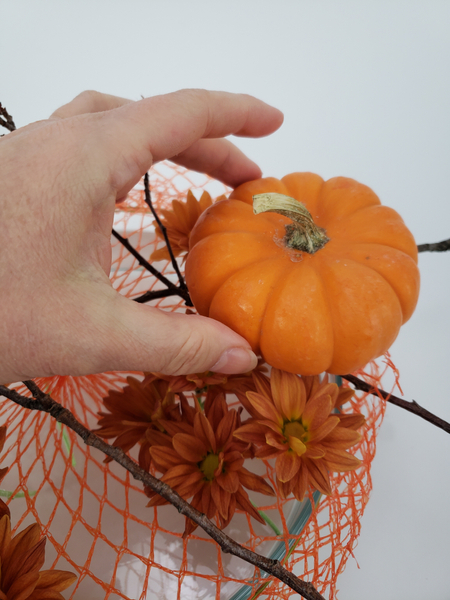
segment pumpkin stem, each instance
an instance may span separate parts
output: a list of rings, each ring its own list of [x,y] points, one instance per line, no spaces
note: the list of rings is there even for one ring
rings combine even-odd
[[[324,229],[317,226],[314,222],[310,213],[302,203],[288,196],[277,193],[265,193],[253,195],[253,208],[254,214],[259,214],[265,212],[273,212],[287,217],[291,219],[293,223],[285,226],[286,232],[284,240],[287,247],[313,254],[322,248],[329,240]]]

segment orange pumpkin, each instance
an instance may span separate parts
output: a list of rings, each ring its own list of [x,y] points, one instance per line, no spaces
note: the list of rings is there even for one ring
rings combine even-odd
[[[266,178],[248,182],[236,188],[229,198],[213,205],[201,215],[190,236],[190,249],[186,264],[186,280],[193,302],[199,313],[222,322],[247,339],[256,353],[272,366],[302,375],[312,375],[327,371],[336,375],[354,371],[385,352],[395,340],[402,324],[410,318],[416,306],[419,290],[416,242],[397,211],[381,205],[379,198],[370,188],[349,178],[337,177],[326,181],[313,173],[293,173],[281,179]],[[253,197],[257,194],[257,200],[278,198],[277,193],[291,197],[288,211],[276,205],[276,212],[253,213]],[[312,241],[305,228],[290,220],[301,203],[309,212],[313,221],[304,216],[297,218],[306,222],[306,229],[314,229]]]

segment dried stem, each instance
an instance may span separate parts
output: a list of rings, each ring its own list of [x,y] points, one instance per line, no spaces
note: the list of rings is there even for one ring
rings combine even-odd
[[[427,410],[414,401],[407,401],[371,385],[353,375],[348,374],[340,376],[348,381],[357,389],[377,396],[418,416],[449,433],[450,433],[450,424]]]
[[[12,117],[8,112],[2,105],[0,102],[0,126],[4,127],[5,128],[9,131],[11,132],[15,130],[16,130],[16,126]]]
[[[187,306],[193,307],[193,303],[190,299],[188,290],[183,276],[180,270],[176,259],[173,253],[166,228],[163,224],[155,210],[152,203],[149,182],[149,176],[147,171],[144,177],[144,182],[145,200],[151,211],[163,235],[170,257],[172,265],[177,275],[179,282],[179,286],[188,296],[189,300],[186,300]]]
[[[117,231],[113,229],[112,234],[136,259],[138,263],[164,284],[172,292],[166,295],[177,295],[182,297],[188,306],[193,306],[187,289],[183,289],[177,286],[156,269],[145,259],[142,256],[130,243],[127,239],[121,236]],[[154,292],[150,291],[145,294],[145,301],[142,296],[135,300],[141,303],[162,297],[157,290]]]
[[[232,554],[255,566],[283,582],[307,600],[325,600],[312,584],[301,580],[282,566],[280,562],[260,555],[240,545],[228,536],[211,522],[206,516],[195,509],[166,484],[143,469],[124,453],[121,448],[109,445],[79,422],[71,412],[39,389],[32,380],[23,382],[31,392],[34,398],[23,396],[13,389],[0,385],[0,393],[17,404],[31,410],[36,410],[48,413],[59,422],[67,426],[81,437],[86,444],[101,451],[130,472],[134,479],[140,481],[175,506],[180,513],[188,517],[198,525],[213,539],[218,543],[224,553]]]
[[[428,243],[422,244],[417,246],[419,252],[424,252],[428,251],[433,252],[441,252],[445,251],[450,250],[450,239],[449,239],[434,243]]]

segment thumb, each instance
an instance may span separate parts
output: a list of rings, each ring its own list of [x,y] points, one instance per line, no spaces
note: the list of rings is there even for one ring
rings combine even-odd
[[[206,317],[165,312],[159,309],[135,303],[121,295],[117,294],[107,310],[102,306],[102,320],[108,331],[104,335],[96,336],[97,345],[100,339],[107,340],[106,348],[98,348],[100,357],[99,371],[116,370],[133,370],[159,372],[170,375],[199,373],[210,370],[227,374],[248,372],[257,366],[257,358],[247,341],[223,324]]]

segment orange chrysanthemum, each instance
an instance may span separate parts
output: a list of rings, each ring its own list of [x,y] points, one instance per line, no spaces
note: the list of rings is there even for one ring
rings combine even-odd
[[[195,384],[176,378],[163,379],[153,374],[140,381],[133,377],[127,377],[128,384],[120,391],[110,390],[107,397],[102,400],[109,412],[100,412],[98,423],[99,427],[95,432],[104,439],[115,438],[113,444],[127,452],[137,444],[141,444],[140,453],[140,465],[147,469],[150,456],[148,452],[149,442],[145,435],[148,429],[164,430],[160,423],[161,419],[181,421],[183,417],[183,407],[177,400],[183,392],[195,389]],[[107,457],[104,461],[108,463],[111,459]],[[187,401],[184,407],[188,410]]]
[[[344,472],[358,468],[360,460],[346,451],[362,437],[356,430],[365,422],[361,414],[343,415],[333,411],[352,396],[352,390],[342,390],[334,383],[329,383],[327,378],[321,383],[318,377],[302,377],[273,368],[270,379],[260,374],[253,375],[258,392],[247,392],[245,404],[252,417],[234,433],[237,438],[255,445],[256,449],[255,456],[262,458],[275,458],[276,482],[282,498],[292,494],[301,501],[310,485],[326,495],[332,493],[328,471]]]
[[[185,203],[178,200],[172,200],[172,209],[161,209],[162,219],[162,223],[166,228],[168,237],[174,256],[178,256],[189,251],[189,240],[190,234],[196,222],[201,214],[213,203],[210,195],[205,190],[202,194],[200,201],[196,199],[193,193],[189,189]],[[151,261],[170,260],[170,256],[166,246],[153,251],[150,258]],[[155,220],[153,223],[157,236],[164,240],[164,235]]]
[[[192,498],[191,505],[211,518],[218,517],[221,529],[228,525],[237,507],[245,511],[260,522],[265,522],[250,501],[245,488],[267,495],[274,495],[274,490],[263,478],[252,473],[243,466],[250,445],[241,441],[234,437],[234,432],[240,425],[240,416],[238,411],[229,408],[222,393],[207,408],[204,413],[198,409],[191,424],[185,423],[163,422],[167,433],[163,439],[161,434],[156,434],[160,445],[152,444],[150,450],[154,466],[163,473],[162,479],[185,499]],[[146,492],[151,499],[148,506],[155,506],[167,503],[162,497],[147,488]],[[198,525],[186,518],[185,537],[193,532]],[[153,431],[147,434],[152,437]]]
[[[170,388],[182,391],[195,391],[195,395],[202,394],[206,394],[206,402],[211,402],[219,393],[230,394],[235,394],[240,398],[245,395],[247,391],[256,391],[252,375],[253,371],[240,374],[229,374],[227,375],[210,371],[200,373],[176,376],[165,375],[160,373],[147,373],[143,382],[152,381],[159,378],[169,382]],[[258,364],[254,371],[263,372],[268,371],[266,366],[260,358]]]
[[[6,514],[0,520],[0,553],[1,567],[0,600],[64,600],[64,597],[59,593],[75,582],[77,578],[75,574],[66,571],[52,570],[41,571],[45,558],[45,549],[46,537],[40,538],[40,526],[36,523],[23,530],[13,537],[11,536],[10,517]]]
[[[70,572],[58,570],[41,570],[45,560],[45,549],[46,537],[41,538],[40,526],[36,523],[31,525],[14,536],[11,536],[10,513],[8,506],[0,500],[0,600],[65,600],[60,593],[77,580],[76,575]],[[0,430],[0,452],[2,452],[6,437],[6,427],[2,426]],[[9,468],[1,468],[0,473],[0,481],[1,483]]]

